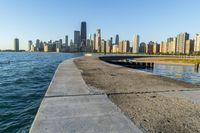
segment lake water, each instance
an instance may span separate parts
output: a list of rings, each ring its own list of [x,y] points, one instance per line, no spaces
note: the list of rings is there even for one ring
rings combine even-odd
[[[183,80],[183,81],[195,84],[200,84],[200,72],[195,72],[194,70],[194,66],[177,65],[167,64],[168,65],[164,64],[155,64],[153,70],[144,70],[150,72],[151,72],[157,75],[160,75],[168,77],[179,80]]]
[[[70,58],[81,56],[81,54],[52,53],[8,53],[0,52],[0,133],[26,133],[28,132],[37,111],[43,97],[58,65],[64,60]]]

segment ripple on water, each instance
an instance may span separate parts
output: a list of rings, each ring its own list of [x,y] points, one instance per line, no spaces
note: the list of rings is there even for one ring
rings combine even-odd
[[[44,53],[0,53],[0,62],[10,60],[9,64],[0,64],[0,123],[0,133],[27,133],[29,129],[34,118],[41,101],[47,89],[50,82],[59,63],[63,61],[64,59],[81,56],[80,54]]]

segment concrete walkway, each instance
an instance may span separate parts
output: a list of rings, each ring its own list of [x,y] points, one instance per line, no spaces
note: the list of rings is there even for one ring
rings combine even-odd
[[[51,83],[41,104],[37,114],[30,130],[30,133],[142,133],[123,113],[121,113],[120,109],[109,100],[106,95],[100,94],[94,94],[90,92],[87,86],[82,78],[80,70],[77,68],[73,62],[73,59],[69,59],[60,64],[53,78]]]

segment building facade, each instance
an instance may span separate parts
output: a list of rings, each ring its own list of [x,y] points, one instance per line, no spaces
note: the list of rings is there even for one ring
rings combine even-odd
[[[133,39],[133,51],[131,52],[135,53],[139,53],[139,35],[135,35]]]
[[[20,39],[16,38],[14,40],[14,51],[19,51],[19,40]]]

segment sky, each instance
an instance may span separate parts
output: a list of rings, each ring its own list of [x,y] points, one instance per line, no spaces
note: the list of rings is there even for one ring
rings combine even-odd
[[[174,37],[181,32],[186,32],[190,33],[190,38],[194,38],[194,35],[200,31],[200,9],[199,11],[200,0],[0,0],[0,49],[13,49],[14,45],[14,38],[19,38],[20,42],[20,49],[24,49],[27,50],[29,39],[35,42],[36,38],[45,41],[63,39],[65,35],[68,35],[70,39],[73,39],[73,34],[74,30],[80,30],[81,21],[87,21],[87,35],[95,33],[97,28],[101,29],[103,38],[108,40],[111,36],[115,38],[115,34],[119,34],[121,40],[131,40],[135,34],[140,34],[140,42],[145,42],[154,41],[159,42],[165,40],[169,37]]]

